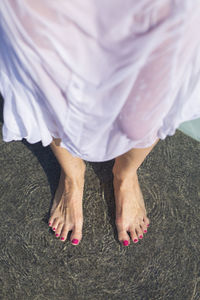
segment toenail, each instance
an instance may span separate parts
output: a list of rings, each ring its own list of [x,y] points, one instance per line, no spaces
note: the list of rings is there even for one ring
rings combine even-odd
[[[148,232],[146,231],[148,230],[144,230],[144,233]]]
[[[141,235],[138,237],[141,239],[144,237]]]
[[[134,243],[137,243],[139,241],[136,239],[134,239]]]
[[[51,223],[49,223],[49,226],[51,226]]]
[[[126,239],[124,242],[123,240],[123,245],[126,246],[130,245],[129,244],[129,243]]]
[[[64,240],[64,237],[61,237],[61,240]]]
[[[77,239],[73,239],[72,242],[74,244],[78,244],[79,240]]]
[[[149,225],[150,224],[147,224],[147,228]]]
[[[57,229],[54,227],[53,230],[54,231]]]
[[[56,237],[60,236],[58,235],[60,234],[56,234]]]

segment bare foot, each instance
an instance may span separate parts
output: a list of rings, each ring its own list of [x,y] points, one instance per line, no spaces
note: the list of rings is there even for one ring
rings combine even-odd
[[[143,238],[143,233],[147,233],[147,228],[150,222],[146,215],[146,211],[143,196],[139,185],[137,173],[132,177],[121,180],[117,179],[115,176],[113,181],[116,207],[116,218],[115,223],[117,227],[118,233],[118,238],[121,243],[122,241],[124,245],[127,246],[130,244],[130,239],[127,231],[129,231],[133,242],[137,244],[138,240]]]
[[[63,171],[61,171],[60,181],[57,189],[55,195],[53,203],[50,214],[51,216],[49,220],[49,226],[51,226],[54,231],[56,236],[59,237],[63,241],[67,239],[68,232],[72,230],[72,233],[70,237],[70,241],[75,245],[79,243],[82,237],[83,217],[82,201],[84,184],[84,175],[76,180],[72,180],[66,177]]]

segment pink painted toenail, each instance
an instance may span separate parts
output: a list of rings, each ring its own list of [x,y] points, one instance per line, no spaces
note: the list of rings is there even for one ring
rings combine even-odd
[[[73,239],[72,242],[74,244],[78,244],[79,240],[77,239]]]
[[[141,239],[144,237],[141,235],[138,237]]]
[[[49,226],[51,226],[51,223],[49,223]]]
[[[129,244],[129,243],[126,239],[124,242],[123,240],[123,245],[126,246],[130,245]]]
[[[60,234],[56,234],[56,237],[60,236],[58,235]]]
[[[146,231],[148,230],[144,230],[144,233],[148,232]]]
[[[147,224],[147,228],[149,225],[150,224]]]
[[[136,239],[134,239],[134,243],[138,242],[138,240]]]
[[[54,227],[53,230],[54,231],[57,229]]]
[[[61,240],[64,240],[64,237],[61,237]]]

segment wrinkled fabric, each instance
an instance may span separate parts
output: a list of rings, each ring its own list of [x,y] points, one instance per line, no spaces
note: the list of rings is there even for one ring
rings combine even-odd
[[[3,140],[7,142],[24,138],[31,143],[41,141],[43,146],[49,145],[54,137],[61,138],[61,145],[74,155],[89,161],[104,161],[112,159],[126,152],[132,148],[144,148],[153,144],[157,138],[164,139],[169,135],[173,135],[180,124],[186,121],[200,118],[200,0],[100,0],[56,0],[1,0],[0,5],[0,90],[4,99],[3,119]]]

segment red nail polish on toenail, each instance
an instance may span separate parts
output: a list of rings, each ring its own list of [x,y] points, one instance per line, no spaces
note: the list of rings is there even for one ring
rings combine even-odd
[[[74,244],[78,244],[79,240],[77,239],[73,239],[72,242]]]
[[[126,246],[130,245],[129,244],[129,243],[126,239],[124,242],[123,240],[123,245]]]
[[[58,235],[60,234],[56,234],[56,237],[60,236]]]
[[[51,226],[51,223],[49,223],[49,226]]]
[[[144,233],[148,232],[146,231],[148,230],[144,230]]]
[[[64,240],[64,237],[61,237],[61,240]]]
[[[141,235],[138,237],[141,239],[144,237]]]
[[[136,239],[134,239],[134,243],[137,243],[139,241]]]
[[[54,231],[57,229],[54,227],[53,230]]]

